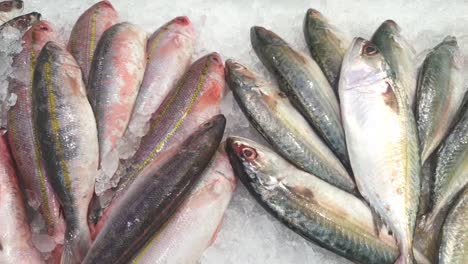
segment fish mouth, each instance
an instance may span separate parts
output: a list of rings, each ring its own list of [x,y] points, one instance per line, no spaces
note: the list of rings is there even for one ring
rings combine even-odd
[[[318,10],[311,8],[307,10],[307,17],[320,20],[323,20],[324,17],[323,16]]]
[[[284,39],[283,41],[278,35],[271,31],[263,27],[259,26],[253,26],[250,31],[250,35],[252,44],[256,46],[277,45],[285,44],[284,43]]]
[[[399,33],[401,30],[400,26],[393,20],[390,19],[385,21],[384,20],[383,25],[384,25],[390,29],[391,31]]]

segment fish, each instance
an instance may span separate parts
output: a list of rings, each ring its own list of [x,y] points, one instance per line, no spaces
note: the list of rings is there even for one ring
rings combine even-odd
[[[290,45],[274,33],[262,27],[251,27],[250,35],[252,47],[261,61],[270,72],[275,76],[280,88],[291,101],[293,105],[297,108],[317,133],[328,145],[342,162],[348,166],[348,158],[344,133],[341,121],[339,105],[333,90],[317,63],[305,55],[293,50]]]
[[[23,34],[35,23],[41,20],[41,14],[37,12],[30,12],[32,13],[25,14],[14,18],[8,21],[1,25],[0,26],[0,33],[6,30],[10,30],[12,28],[18,30],[20,34]]]
[[[60,211],[60,205],[47,175],[43,158],[41,155],[39,144],[33,120],[32,106],[33,80],[34,67],[38,56],[42,48],[48,41],[56,40],[57,33],[53,27],[49,22],[42,20],[34,25],[27,31],[23,37],[22,51],[13,59],[13,72],[9,82],[9,90],[17,96],[17,103],[8,110],[8,140],[11,147],[13,157],[17,166],[21,180],[25,188],[27,203],[33,208],[39,211],[45,221],[49,235],[54,237],[57,242],[63,240],[64,232],[64,223]]]
[[[421,160],[423,164],[430,155],[439,145],[448,132],[454,118],[462,103],[466,89],[463,84],[463,57],[459,49],[456,38],[452,36],[447,36],[444,40],[429,52],[420,68],[417,83],[417,101],[416,118],[418,127],[421,150]]]
[[[147,243],[172,215],[185,199],[214,155],[222,139],[226,121],[223,115],[216,115],[208,121],[202,124],[177,150],[174,155],[161,164],[155,164],[145,170],[145,175],[141,177],[126,191],[113,211],[103,229],[98,235],[82,264],[103,263],[113,263],[117,264],[128,263],[140,249],[144,247]]]
[[[141,138],[149,131],[149,122],[152,115],[158,108],[169,93],[176,85],[190,65],[195,42],[195,34],[193,25],[187,16],[181,16],[173,19],[161,27],[151,35],[148,41],[147,48],[147,64],[142,84],[127,128],[118,147],[119,149],[119,158],[124,159],[130,158],[135,152],[139,145]]]
[[[245,186],[258,203],[277,219],[304,238],[357,263],[393,263],[398,256],[398,249],[394,238],[389,234],[389,230],[384,226],[379,226],[375,223],[372,211],[365,202],[359,198],[324,181],[312,174],[307,173],[295,167],[269,148],[250,140],[241,137],[231,136],[226,141],[226,150],[235,174]],[[422,263],[427,263],[421,254],[415,252],[416,259]]]
[[[93,195],[95,179],[97,173],[99,157],[99,149],[96,122],[90,105],[87,99],[85,87],[79,66],[71,54],[54,42],[48,41],[45,45],[38,56],[34,73],[32,100],[34,122],[42,157],[44,158],[46,172],[61,205],[66,223],[66,228],[63,253],[61,263],[80,263],[90,246],[90,234],[87,222],[88,206]]]
[[[383,55],[393,71],[394,71],[396,80],[400,82],[400,84],[406,92],[410,107],[413,109],[415,100],[416,88],[417,68],[415,62],[415,51],[410,42],[402,35],[400,26],[394,20],[386,20],[379,26],[372,36],[371,40],[378,48]]]
[[[147,244],[130,263],[135,264],[178,263],[193,263],[201,257],[205,249],[213,243],[221,227],[223,216],[232,196],[236,186],[236,180],[227,156],[222,143],[214,158],[184,202],[172,217],[167,221],[162,230],[156,233]]]
[[[468,262],[468,187],[460,196],[460,197],[451,210],[445,221],[439,254],[439,264],[462,264]]]
[[[318,11],[312,8],[307,10],[303,25],[303,31],[307,46],[314,61],[318,64],[334,91],[336,96],[338,96],[338,88],[341,65],[346,51],[351,41],[345,34],[329,22],[329,20]]]
[[[0,23],[4,23],[12,19],[16,16],[20,15],[24,8],[24,2],[21,0],[7,0],[9,1],[4,1],[0,2]]]
[[[244,66],[232,60],[227,60],[226,65],[226,80],[238,104],[251,123],[280,154],[299,168],[316,176],[342,189],[352,193],[357,190],[353,180],[339,160],[309,125],[302,115],[298,112],[279,88],[273,84],[266,81],[261,77]]]
[[[351,164],[358,189],[364,198],[393,233],[399,245],[400,256],[396,263],[413,263],[413,237],[421,187],[420,180],[421,165],[419,156],[418,139],[414,116],[407,101],[406,93],[395,79],[391,69],[384,57],[375,44],[361,38],[355,38],[343,61],[340,78],[339,92],[343,122]]]
[[[105,0],[106,1],[101,1],[95,4],[85,11],[77,20],[72,29],[67,47],[67,49],[74,57],[80,66],[85,84],[87,84],[91,65],[97,45],[103,33],[112,26],[116,24],[119,19],[119,15],[113,6],[109,1]]]
[[[0,138],[0,192],[1,196],[0,203],[0,224],[2,227],[0,230],[0,263],[13,263],[40,264],[44,263],[37,249],[32,245],[30,228],[28,224],[25,206],[15,170],[14,164],[7,144],[7,138],[3,134]]]
[[[117,150],[117,143],[124,133],[129,122],[143,77],[146,63],[146,51],[147,39],[145,31],[136,25],[127,22],[123,22],[110,27],[102,36],[96,48],[91,67],[87,89],[88,97],[96,117],[98,132],[100,160],[100,172],[96,179],[96,193],[99,194],[111,187],[109,184],[109,180],[115,172],[119,162]]]
[[[468,108],[461,119],[449,135],[436,153],[437,157],[435,164],[435,172],[433,186],[431,195],[432,201],[432,210],[422,218],[416,229],[415,242],[415,247],[429,256],[435,261],[437,258],[437,248],[441,230],[444,222],[451,207],[459,195],[468,184]]]

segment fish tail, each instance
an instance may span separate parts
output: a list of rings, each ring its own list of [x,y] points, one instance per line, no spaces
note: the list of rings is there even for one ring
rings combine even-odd
[[[66,238],[64,242],[64,247],[62,256],[61,260],[61,264],[76,264],[81,263],[85,256],[91,244],[90,232],[86,225],[82,227],[77,229],[68,229],[67,227],[66,234]]]
[[[415,234],[414,243],[414,247],[422,253],[428,260],[435,261],[437,258],[437,247],[440,237],[441,230],[446,214],[445,210],[443,211],[439,211],[436,213],[432,212],[431,214],[424,216],[420,224],[416,227]]]

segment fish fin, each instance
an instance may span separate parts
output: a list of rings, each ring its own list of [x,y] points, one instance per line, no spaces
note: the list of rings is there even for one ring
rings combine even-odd
[[[81,263],[85,256],[91,244],[91,240],[89,230],[87,226],[80,228],[81,229],[71,230],[67,229],[65,237],[63,252],[61,260],[61,264],[74,264]]]

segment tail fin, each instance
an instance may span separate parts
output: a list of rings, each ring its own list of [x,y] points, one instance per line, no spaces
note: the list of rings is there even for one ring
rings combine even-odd
[[[61,260],[61,264],[77,264],[81,263],[85,256],[90,246],[91,242],[90,233],[88,228],[89,227],[85,226],[79,229],[71,230],[67,228],[66,233],[64,244],[63,254]]]

